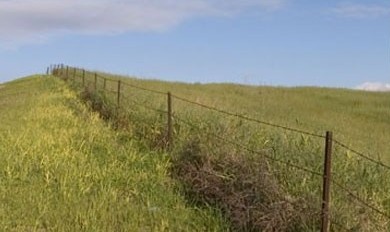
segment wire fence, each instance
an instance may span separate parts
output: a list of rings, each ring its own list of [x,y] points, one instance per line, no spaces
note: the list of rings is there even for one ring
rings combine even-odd
[[[255,154],[260,155],[269,160],[306,173],[315,176],[322,178],[321,223],[321,231],[329,231],[331,225],[345,231],[352,231],[345,226],[335,221],[331,216],[330,195],[332,186],[343,192],[350,200],[358,202],[359,204],[384,218],[386,222],[382,228],[389,229],[390,215],[385,211],[370,203],[365,199],[357,194],[357,190],[351,190],[342,183],[332,178],[332,175],[338,175],[332,171],[332,152],[335,148],[331,146],[334,145],[339,149],[343,149],[360,158],[383,169],[383,172],[390,170],[390,166],[386,165],[382,161],[374,159],[367,155],[353,148],[338,140],[334,139],[331,132],[327,132],[326,135],[319,134],[299,129],[264,121],[240,114],[224,110],[198,102],[192,101],[183,97],[170,93],[135,85],[119,79],[108,78],[100,74],[86,71],[83,69],[61,65],[52,65],[46,69],[47,74],[51,74],[66,80],[71,79],[73,83],[78,83],[83,88],[90,88],[94,91],[101,91],[115,95],[117,109],[121,108],[123,104],[122,100],[129,104],[166,115],[166,134],[165,132],[166,147],[169,152],[174,146],[174,136],[179,136],[174,131],[174,123],[180,123],[185,125],[193,130],[215,138],[225,144],[229,144],[235,146],[240,149]],[[237,141],[205,130],[198,125],[187,120],[180,116],[173,113],[172,104],[173,99],[181,102],[226,116],[265,126],[324,140],[325,148],[324,153],[323,173],[301,165],[272,156],[261,150],[259,151]],[[140,102],[133,98],[125,92],[126,88],[156,94],[161,98],[166,98],[166,110],[158,109],[144,102]]]

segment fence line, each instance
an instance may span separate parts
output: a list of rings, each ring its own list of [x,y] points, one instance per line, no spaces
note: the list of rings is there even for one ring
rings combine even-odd
[[[162,95],[168,95],[168,111],[161,110],[146,106],[133,100],[131,102],[150,110],[167,114],[168,118],[168,123],[167,127],[168,131],[168,151],[172,145],[172,119],[175,119],[201,132],[202,130],[197,126],[172,114],[171,98],[172,98],[226,115],[261,124],[301,134],[325,139],[327,146],[331,146],[328,152],[331,152],[333,143],[371,162],[390,170],[390,166],[385,164],[380,161],[371,158],[339,141],[327,136],[317,134],[260,120],[239,114],[230,112],[200,103],[189,100],[169,93],[137,86],[135,85],[104,77],[94,73],[95,81],[95,90],[97,90],[97,79],[101,77],[104,81],[104,91],[117,94],[117,107],[120,107],[120,100],[121,96],[129,100],[129,97],[121,93],[121,85]],[[323,177],[324,181],[323,191],[323,199],[322,204],[329,204],[329,196],[325,196],[330,193],[330,184],[334,184],[348,194],[348,197],[355,199],[365,207],[368,208],[390,220],[390,216],[363,200],[346,187],[336,181],[330,179],[330,175],[331,171],[326,168],[327,163],[331,155],[326,153],[324,173],[320,173],[284,160],[277,159],[259,151],[254,150],[242,144],[229,140],[218,135],[209,133],[208,135],[212,136],[225,143],[237,146],[241,149],[252,153],[261,155],[270,160],[276,162],[281,163],[285,165],[314,175]],[[67,75],[63,78],[68,80],[70,71],[68,66],[66,66],[66,72],[64,72],[64,65],[55,65],[47,68],[47,71],[56,76],[60,76]],[[322,211],[322,227],[321,231],[325,232],[329,231],[329,222],[339,226],[342,226],[331,221],[327,207],[323,207]],[[106,81],[118,82],[117,90],[106,90]],[[82,85],[85,86],[86,71],[83,69],[77,69],[82,72]],[[73,74],[74,82],[77,74],[76,68],[73,68]]]
[[[243,119],[244,120],[253,122],[261,124],[294,132],[314,137],[321,138],[325,138],[325,136],[310,132],[305,131],[298,129],[292,128],[285,126],[263,121],[243,115],[237,113],[233,113],[226,111],[213,107],[200,103],[195,102],[181,97],[173,94],[172,95],[173,98],[192,104],[227,115]],[[360,156],[365,159],[382,166],[390,170],[390,166],[387,165],[380,161],[378,161],[363,154],[363,153],[351,148],[338,140],[332,139],[333,142],[341,147],[350,151]],[[151,92],[162,95],[166,95],[168,93],[160,91],[138,86],[124,82],[121,82],[122,85],[141,90]],[[107,77],[100,76],[105,79],[113,82],[117,82],[119,80],[115,80]],[[112,91],[116,93],[115,89]]]

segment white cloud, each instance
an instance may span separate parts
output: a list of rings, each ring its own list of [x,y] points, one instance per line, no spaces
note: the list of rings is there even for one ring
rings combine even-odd
[[[386,91],[390,91],[390,84],[388,83],[370,82],[366,82],[356,87],[356,89],[370,91],[379,91],[383,92]]]
[[[5,44],[17,44],[29,42],[44,41],[52,36],[69,33],[88,34],[115,34],[130,31],[159,31],[171,28],[190,18],[205,16],[230,16],[244,12],[249,9],[263,10],[264,11],[277,9],[283,6],[285,0],[171,0],[0,0],[0,43]]]
[[[386,16],[390,16],[390,6],[388,5],[365,4],[351,3],[343,3],[332,9],[332,12],[340,16],[350,18],[374,18]]]

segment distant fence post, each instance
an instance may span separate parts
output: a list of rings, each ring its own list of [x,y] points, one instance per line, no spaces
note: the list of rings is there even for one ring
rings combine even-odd
[[[49,75],[50,68],[48,66],[46,70],[46,75]]]
[[[119,110],[120,106],[120,95],[121,91],[120,93],[121,89],[121,82],[122,81],[118,80],[117,93],[117,106]]]
[[[95,80],[94,85],[94,89],[96,92],[97,88],[97,74],[95,71],[94,78]]]
[[[172,119],[172,99],[171,94],[169,91],[167,94],[167,103],[168,107],[167,116],[168,117],[167,122],[167,146],[168,150],[171,150],[173,145],[173,136]]]
[[[82,81],[84,87],[85,85],[85,71],[83,68],[82,73]]]
[[[73,68],[73,81],[75,81],[76,75],[76,68]]]
[[[66,66],[66,79],[68,79],[69,75],[69,68],[70,67]]]
[[[331,170],[331,165],[332,147],[332,143],[333,139],[332,132],[328,131],[326,132],[325,145],[325,156],[324,163],[323,184],[322,205],[321,220],[322,224],[321,228],[321,232],[329,232],[329,210],[330,192]]]
[[[61,77],[63,77],[64,70],[63,69],[63,65],[61,64],[59,64],[59,74],[57,74]]]

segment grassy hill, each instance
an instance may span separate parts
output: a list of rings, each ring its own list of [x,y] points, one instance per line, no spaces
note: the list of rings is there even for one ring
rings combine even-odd
[[[0,134],[1,140],[0,154],[5,154],[0,159],[3,170],[0,195],[4,204],[0,215],[3,228],[18,230],[42,229],[66,231],[127,230],[132,227],[136,231],[271,231],[320,231],[324,139],[322,135],[328,130],[333,131],[335,139],[355,150],[348,150],[334,142],[330,211],[331,231],[389,231],[390,221],[390,170],[361,156],[366,156],[390,164],[390,152],[388,140],[390,133],[390,94],[365,92],[352,90],[303,87],[299,88],[260,87],[229,84],[189,84],[137,79],[100,73],[85,72],[84,79],[82,69],[61,69],[54,72],[68,83],[50,76],[26,78],[6,84],[0,91]],[[172,92],[173,116],[173,143],[167,152],[167,91]],[[311,132],[307,134],[268,125],[273,124]],[[121,81],[118,107],[118,79]]]
[[[118,128],[137,138],[153,150],[161,150],[166,142],[167,126],[167,90],[173,94],[174,130],[174,146],[170,153],[173,165],[171,172],[185,187],[185,193],[190,199],[219,208],[232,223],[234,230],[266,230],[270,228],[293,231],[319,231],[321,206],[322,180],[321,174],[323,169],[324,141],[323,136],[327,130],[333,131],[335,140],[352,149],[348,149],[334,142],[332,169],[331,230],[388,231],[390,208],[390,199],[388,193],[390,186],[390,173],[387,167],[370,161],[365,156],[389,164],[390,93],[376,93],[342,89],[317,88],[311,87],[287,88],[262,86],[258,87],[229,84],[187,84],[129,78],[102,73],[85,72],[84,77],[81,69],[70,69],[67,76],[63,68],[58,74],[68,78],[70,85],[79,90],[95,109],[105,117],[116,122]],[[306,134],[267,125],[274,124],[310,132]],[[118,109],[118,80],[121,80],[120,104]],[[237,114],[255,119],[251,121],[235,116]],[[267,123],[255,123],[256,119]],[[310,133],[320,136],[309,136]],[[229,115],[220,112],[227,111]]]
[[[170,166],[169,157],[165,154],[142,150],[138,141],[121,135],[100,119],[97,113],[93,113],[78,98],[75,92],[71,91],[61,79],[34,76],[3,84],[0,90],[0,225],[1,231],[203,231],[207,230],[220,231],[225,227],[221,217],[210,209],[187,206],[183,197],[179,195],[177,185],[167,174]]]

